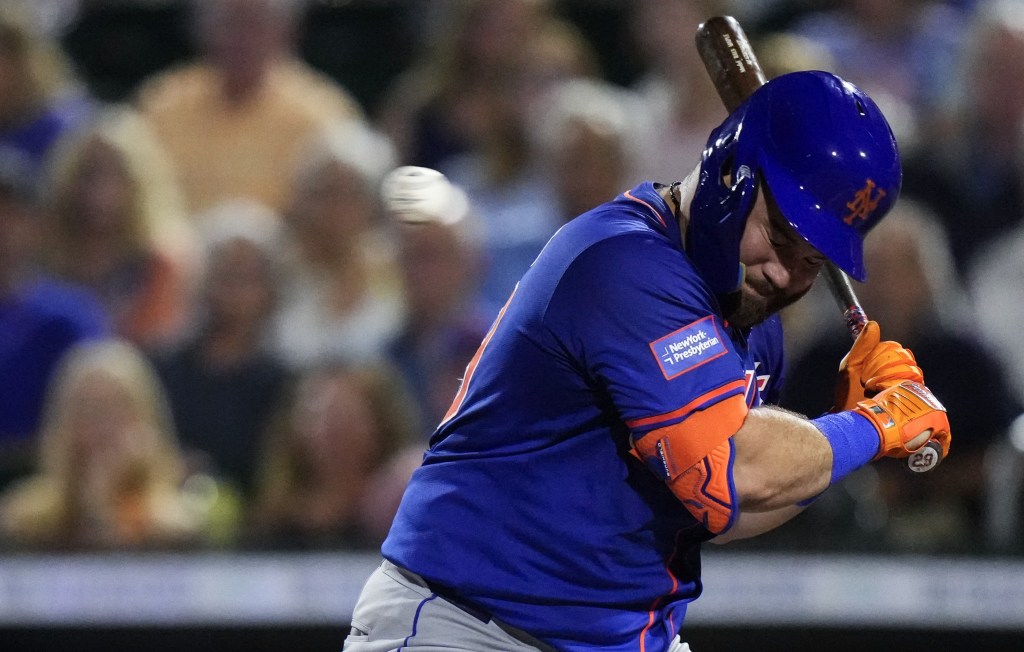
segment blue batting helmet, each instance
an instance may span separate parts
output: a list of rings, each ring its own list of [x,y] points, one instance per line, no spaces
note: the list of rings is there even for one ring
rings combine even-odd
[[[696,231],[698,241],[709,240],[700,233],[721,228],[722,216],[713,214],[712,207],[729,204],[729,195],[738,191],[725,183],[726,176],[734,179],[751,171],[763,183],[789,224],[808,242],[856,280],[863,281],[866,277],[862,256],[864,236],[883,218],[898,197],[902,177],[900,159],[893,132],[876,104],[856,86],[832,74],[818,71],[803,71],[779,76],[758,89],[711,134],[702,161],[700,178],[691,209],[690,227]],[[741,224],[747,220],[753,201],[744,201]],[[738,257],[738,238],[734,238],[737,252],[724,252],[727,257]]]

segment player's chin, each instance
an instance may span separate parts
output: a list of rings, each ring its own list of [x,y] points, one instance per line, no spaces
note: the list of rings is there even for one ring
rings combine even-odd
[[[741,290],[739,302],[727,317],[729,322],[733,325],[740,328],[749,328],[765,321],[772,313],[772,301],[768,298],[745,285]]]

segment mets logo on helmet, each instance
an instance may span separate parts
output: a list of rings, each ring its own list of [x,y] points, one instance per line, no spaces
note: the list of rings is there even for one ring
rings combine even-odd
[[[886,193],[884,189],[878,189],[878,193],[872,198],[872,193],[876,187],[875,182],[870,178],[866,180],[865,186],[856,192],[852,201],[846,203],[846,206],[850,209],[850,213],[845,216],[842,220],[848,225],[852,225],[855,219],[866,220],[876,208],[881,199],[885,197]]]

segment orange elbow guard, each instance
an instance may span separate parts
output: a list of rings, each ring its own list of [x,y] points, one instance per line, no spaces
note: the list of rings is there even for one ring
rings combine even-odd
[[[722,534],[733,525],[738,514],[738,506],[733,478],[734,445],[731,438],[720,444],[701,460],[691,466],[675,477],[668,480],[668,486],[694,517],[700,521],[709,532],[715,535]]]
[[[653,472],[662,478],[695,518],[702,522],[710,532],[717,535],[732,527],[738,508],[732,476],[734,452],[731,435],[739,429],[745,419],[748,409],[742,394],[735,394],[689,415],[683,422],[648,432],[635,440],[635,451]]]

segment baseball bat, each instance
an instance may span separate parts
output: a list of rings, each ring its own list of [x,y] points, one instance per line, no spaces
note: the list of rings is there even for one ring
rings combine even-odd
[[[704,65],[726,109],[731,113],[767,80],[745,33],[736,19],[730,16],[715,16],[699,25],[695,37],[696,47]],[[854,291],[849,277],[830,261],[825,261],[824,273],[830,289],[840,308],[852,337],[856,339],[867,323],[868,319]],[[941,446],[936,442],[931,441],[908,457],[907,464],[910,469],[917,472],[929,471],[941,461]]]

